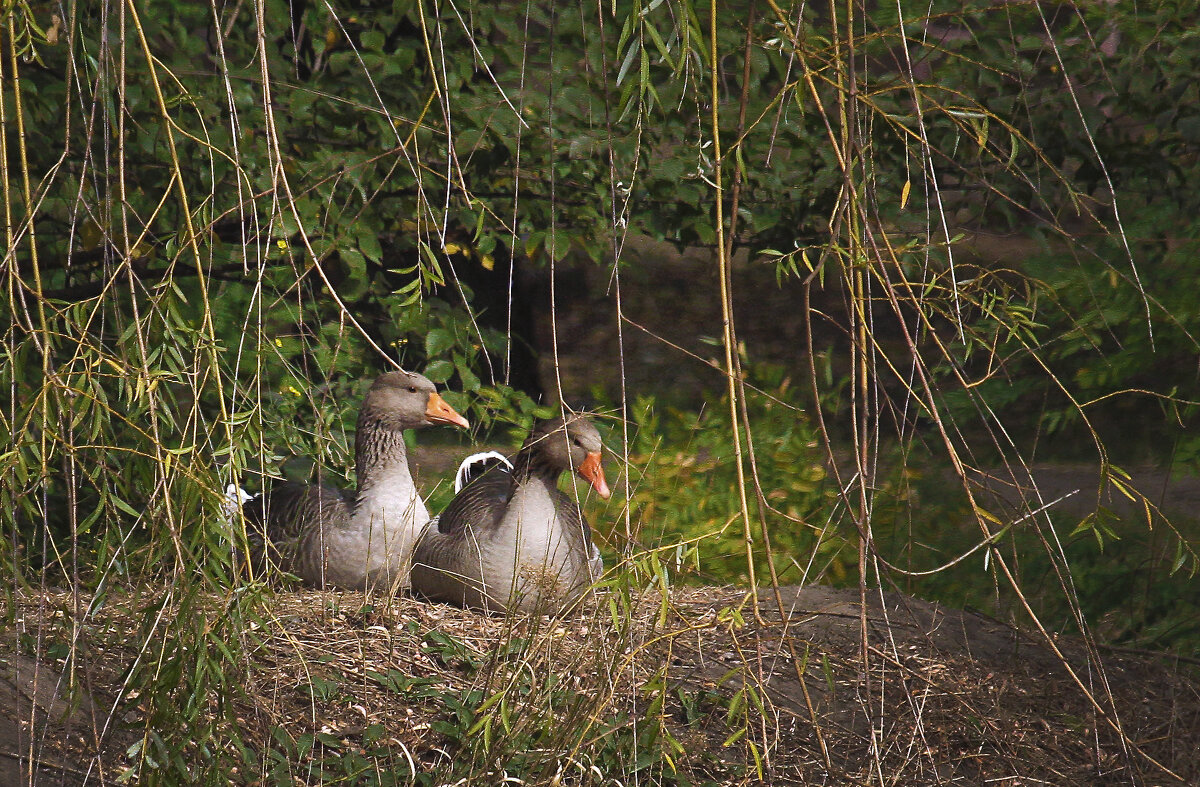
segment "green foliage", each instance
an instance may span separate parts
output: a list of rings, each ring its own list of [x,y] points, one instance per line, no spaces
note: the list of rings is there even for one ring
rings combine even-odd
[[[962,202],[980,220],[1019,228],[1028,213],[1042,225],[1030,235],[1037,249],[1022,262],[1023,286],[1013,286],[1013,274],[996,292],[1006,313],[998,315],[977,300],[955,317],[983,351],[970,358],[970,341],[963,350],[979,399],[1005,415],[1010,433],[1041,436],[1062,459],[1095,455],[1099,443],[1129,461],[1164,461],[1168,444],[1178,466],[1196,471],[1195,405],[1200,388],[1193,365],[1182,361],[1200,350],[1200,324],[1194,302],[1179,284],[1195,257],[1198,203],[1188,175],[1200,154],[1194,79],[1194,20],[1200,6],[1187,3],[1150,12],[1128,5],[1051,17],[1054,46],[1050,52],[1044,35],[1012,35],[1042,27],[1042,8],[1015,6],[971,17],[975,35],[953,39],[939,74],[946,84],[975,98],[987,112],[1011,119],[1017,132],[1038,142],[1013,151],[1012,172],[1020,177],[997,180],[994,170],[981,170],[997,198]],[[947,394],[968,429],[973,409],[962,392]],[[1077,87],[1065,115],[1060,98],[1064,77]],[[1020,84],[1020,91],[998,89],[1005,84]],[[978,62],[997,63],[997,68],[979,69]],[[958,281],[977,282],[968,270]]]
[[[709,407],[700,413],[658,407],[652,398],[640,397],[631,411],[635,424],[630,454],[633,469],[631,502],[642,525],[641,541],[657,553],[657,559],[703,582],[745,583],[749,578],[743,527],[739,515],[735,451],[732,440],[727,396],[711,396]],[[750,489],[751,532],[757,542],[752,550],[756,576],[761,583],[771,580],[767,562],[773,559],[781,582],[846,579],[857,561],[848,534],[831,521],[837,495],[826,479],[825,452],[793,386],[778,370],[762,369],[751,381],[760,384],[751,392],[748,410],[754,441],[757,474],[755,484],[763,491],[761,500]],[[760,521],[766,522],[771,548],[769,555],[760,539]]]
[[[873,524],[876,546],[898,570],[892,574],[899,588],[923,597],[932,597],[956,607],[988,609],[997,615],[1027,622],[1027,613],[1016,599],[996,595],[1007,581],[995,562],[997,554],[1007,560],[1027,598],[1036,599],[1036,610],[1046,624],[1059,630],[1071,628],[1080,614],[1100,641],[1187,654],[1193,651],[1198,638],[1194,564],[1200,537],[1195,517],[1183,516],[1169,520],[1134,496],[1122,471],[1113,467],[1106,484],[1126,489],[1113,493],[1132,510],[1144,510],[1143,518],[1102,505],[1086,514],[1060,512],[1061,500],[1046,513],[1032,516],[1008,494],[995,497],[977,484],[971,485],[977,507],[994,536],[989,547],[980,548],[984,541],[962,484],[928,455],[907,455],[903,473],[882,485]],[[1079,472],[1071,479],[1081,496],[1093,495],[1090,472]]]
[[[349,783],[385,787],[404,784],[432,784],[428,780],[414,775],[409,761],[402,750],[388,743],[383,725],[369,724],[357,735],[340,737],[324,732],[293,734],[283,726],[271,730],[275,746],[267,750],[261,762],[257,753],[247,751],[244,767],[247,773],[262,774],[274,784],[287,784],[299,778],[306,783],[336,784]]]
[[[215,605],[193,585],[178,600],[167,594],[153,600],[143,609],[143,624],[136,636],[146,649],[144,656],[131,664],[126,679],[124,701],[143,725],[141,737],[128,747],[126,754],[132,765],[119,779],[144,784],[208,783],[226,778],[235,765],[240,742],[237,703],[245,697],[240,655],[249,631],[263,626],[263,619],[256,610],[259,600],[255,593],[232,595]]]

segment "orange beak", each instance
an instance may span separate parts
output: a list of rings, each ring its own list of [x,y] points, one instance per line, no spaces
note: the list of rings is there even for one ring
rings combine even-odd
[[[425,414],[429,421],[436,424],[452,424],[465,428],[469,428],[469,422],[458,413],[435,392],[430,393]]]
[[[601,452],[588,453],[585,460],[579,467],[577,471],[580,477],[588,481],[601,498],[608,499],[611,493],[606,481],[601,464]]]

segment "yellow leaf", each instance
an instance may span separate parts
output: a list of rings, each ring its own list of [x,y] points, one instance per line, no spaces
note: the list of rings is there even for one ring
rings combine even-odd
[[[55,45],[58,43],[62,22],[61,17],[57,14],[51,14],[51,26],[46,30],[45,35],[46,42],[50,45]]]
[[[906,180],[902,189],[900,205],[902,210],[905,208],[910,194],[911,186],[911,180]]]
[[[492,255],[488,254],[489,255],[483,255],[481,259],[481,264],[483,268],[490,271],[494,269],[495,264],[495,260]]]

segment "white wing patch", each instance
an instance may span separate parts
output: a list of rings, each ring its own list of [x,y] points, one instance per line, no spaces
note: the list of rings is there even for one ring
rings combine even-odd
[[[463,460],[456,473],[454,484],[454,490],[456,494],[472,480],[493,465],[498,465],[511,472],[513,465],[504,455],[496,451],[487,451],[470,455]]]

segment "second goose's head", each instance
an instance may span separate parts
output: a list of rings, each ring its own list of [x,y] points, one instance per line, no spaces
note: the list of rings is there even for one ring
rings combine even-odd
[[[400,430],[435,425],[448,424],[468,428],[470,423],[452,408],[436,391],[433,383],[425,377],[414,372],[394,371],[380,375],[374,382],[368,392],[361,408],[360,419],[386,429]]]
[[[546,463],[560,472],[572,470],[589,483],[601,497],[607,499],[610,494],[601,463],[602,442],[596,427],[582,414],[564,416],[538,422],[527,441],[525,450],[536,451]]]

